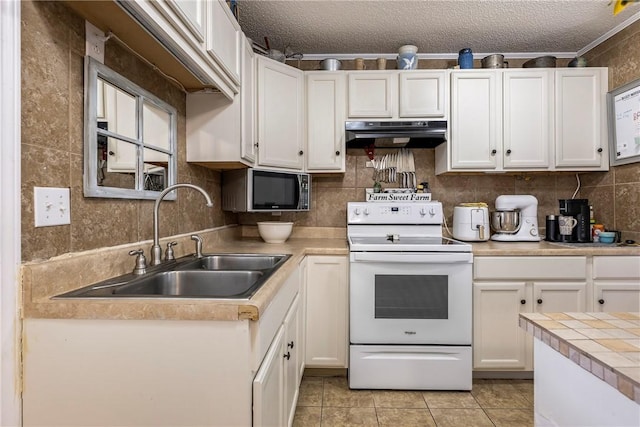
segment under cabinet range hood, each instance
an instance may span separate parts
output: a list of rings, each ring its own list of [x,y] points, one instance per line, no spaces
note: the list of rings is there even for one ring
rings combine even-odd
[[[382,148],[433,148],[446,141],[447,121],[345,121],[345,138],[347,148],[360,148],[372,145]]]

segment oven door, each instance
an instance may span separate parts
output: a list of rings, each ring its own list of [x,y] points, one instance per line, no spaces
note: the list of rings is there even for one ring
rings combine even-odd
[[[355,344],[418,344],[471,345],[472,323],[472,253],[437,253],[377,252],[351,252],[350,261],[350,343]]]

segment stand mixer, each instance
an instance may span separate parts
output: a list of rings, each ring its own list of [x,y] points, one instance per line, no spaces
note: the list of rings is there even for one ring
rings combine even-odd
[[[495,205],[496,211],[491,214],[491,227],[495,233],[491,236],[491,240],[500,241],[541,241],[538,230],[537,209],[538,201],[534,196],[528,195],[501,195],[496,198]]]

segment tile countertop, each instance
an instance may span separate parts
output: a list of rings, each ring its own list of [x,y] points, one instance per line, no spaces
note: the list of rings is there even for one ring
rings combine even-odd
[[[541,341],[573,362],[607,383],[640,405],[640,313],[630,313],[520,313],[520,326]]]
[[[535,242],[506,242],[489,241],[485,242],[471,242],[474,256],[553,256],[557,255],[562,256],[582,256],[605,255],[640,255],[640,246],[620,246],[612,244],[604,244],[554,243],[545,241]]]
[[[348,244],[343,230],[334,231],[332,238],[316,237],[317,231],[312,230],[297,239],[295,235],[283,244],[267,244],[257,237],[257,227],[254,234],[252,229],[242,237],[215,238],[205,233],[205,253],[285,253],[293,255],[261,288],[250,300],[194,299],[95,299],[84,298],[51,300],[53,296],[123,274],[133,265],[127,251],[147,246],[146,242],[64,255],[48,260],[30,262],[22,265],[23,318],[94,319],[172,319],[195,320],[257,320],[302,258],[307,255],[348,255]],[[513,256],[640,255],[640,247],[572,247],[544,242],[498,242],[490,241],[473,243],[473,254],[477,256]],[[178,248],[183,250],[191,246],[188,234],[180,238],[171,238],[181,242]]]

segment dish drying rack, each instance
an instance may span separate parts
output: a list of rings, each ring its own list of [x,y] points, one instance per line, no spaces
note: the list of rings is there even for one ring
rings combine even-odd
[[[416,188],[417,182],[415,171],[415,163],[413,154],[409,149],[403,148],[394,153],[386,154],[380,158],[371,160],[374,168],[374,174],[373,178],[375,182],[388,183],[398,183],[400,188]]]

